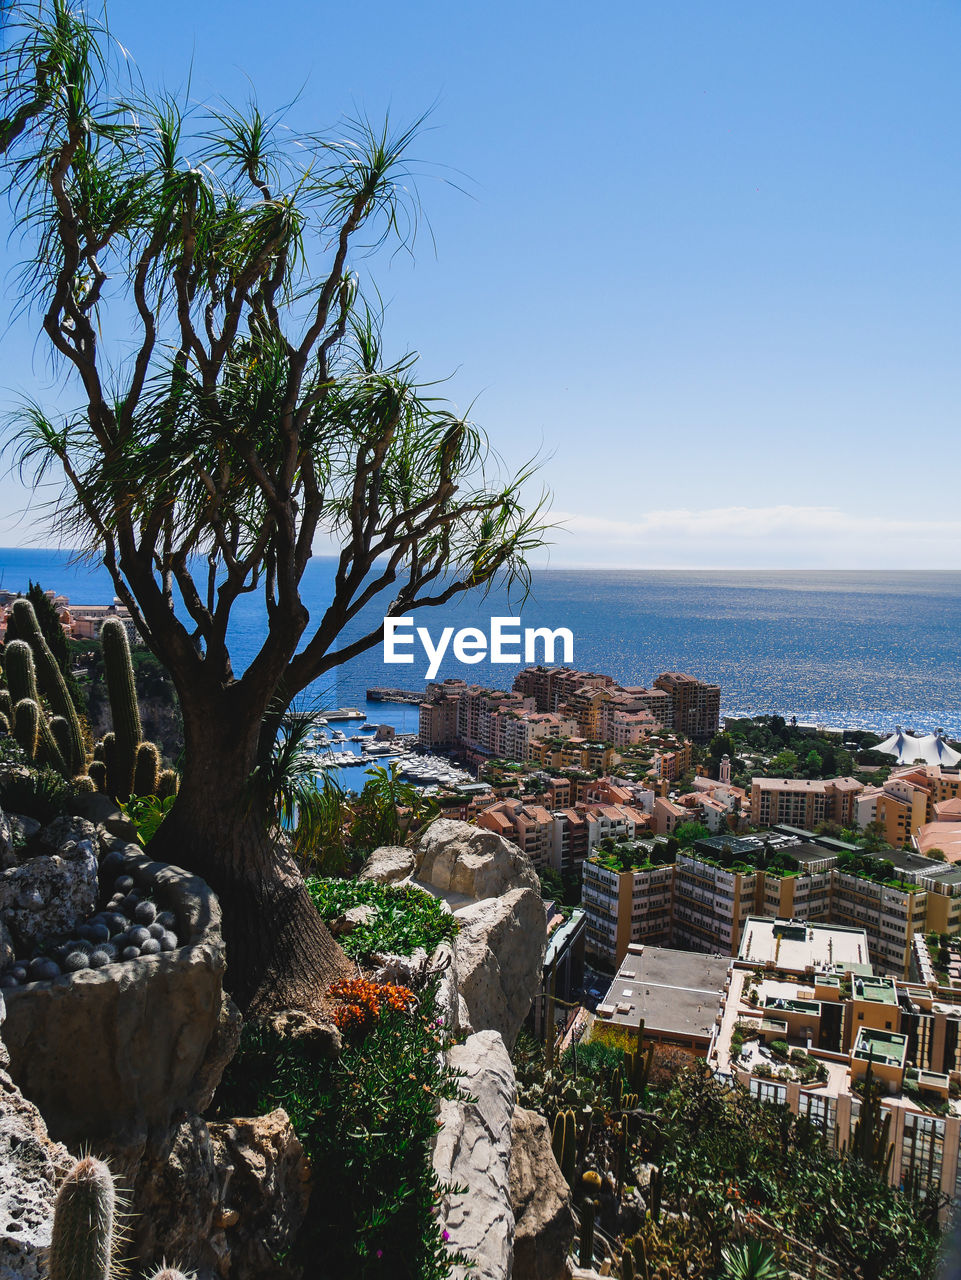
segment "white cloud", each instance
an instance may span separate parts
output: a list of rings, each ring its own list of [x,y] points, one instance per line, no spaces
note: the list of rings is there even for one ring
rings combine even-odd
[[[779,505],[775,506],[732,506],[701,509],[655,509],[624,520],[582,513],[556,512],[555,516],[562,525],[550,553],[551,564],[651,568],[794,568],[961,569],[961,518],[936,518],[852,513],[834,507]]]

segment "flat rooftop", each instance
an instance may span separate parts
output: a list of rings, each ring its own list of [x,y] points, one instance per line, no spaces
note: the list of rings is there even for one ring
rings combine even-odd
[[[870,1060],[886,1065],[903,1066],[907,1051],[907,1037],[902,1034],[862,1027],[859,1031],[852,1056],[861,1060]]]
[[[707,1041],[711,1036],[730,965],[731,958],[632,943],[607,994],[596,1010],[598,1017],[613,1025],[636,1028],[642,1018],[647,1031],[684,1040],[698,1038]]]
[[[743,963],[765,964],[770,962],[789,972],[803,973],[807,967],[832,967],[836,965],[870,965],[866,930],[852,927],[752,916],[744,922],[738,960]]]

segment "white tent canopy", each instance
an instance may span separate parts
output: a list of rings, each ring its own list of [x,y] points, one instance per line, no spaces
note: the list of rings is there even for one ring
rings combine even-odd
[[[899,764],[908,765],[921,761],[925,764],[934,765],[955,766],[961,759],[961,754],[948,746],[940,729],[924,736],[917,736],[903,732],[899,725],[894,734],[878,745],[874,750],[896,756]]]

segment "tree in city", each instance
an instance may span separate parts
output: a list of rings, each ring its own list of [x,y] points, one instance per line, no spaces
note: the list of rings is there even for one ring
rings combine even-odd
[[[171,673],[184,714],[185,764],[179,795],[150,850],[205,877],[218,894],[224,913],[231,991],[246,1010],[310,1004],[346,963],[316,914],[293,860],[270,826],[263,776],[283,714],[312,682],[380,641],[380,620],[502,581],[527,587],[527,557],[545,536],[544,500],[521,501],[533,467],[502,476],[481,431],[417,382],[414,358],[386,359],[355,268],[364,255],[390,241],[409,245],[419,220],[409,150],[416,132],[356,122],[336,138],[294,130],[287,119],[256,107],[194,106],[186,93],[146,93],[108,31],[62,0],[9,7],[0,75],[0,153],[23,258],[21,294],[79,406],[67,413],[28,403],[9,428],[15,466],[30,484],[55,483],[51,528],[104,562],[144,641]],[[234,670],[227,633],[236,601],[256,591],[264,606],[263,641],[245,671]],[[335,580],[325,608],[311,618],[300,588],[316,540],[324,538],[337,548]],[[381,598],[376,627],[362,610]]]

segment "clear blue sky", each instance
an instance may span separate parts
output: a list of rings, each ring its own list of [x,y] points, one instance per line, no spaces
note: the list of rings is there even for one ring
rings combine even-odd
[[[961,567],[956,441],[961,395],[959,336],[961,189],[961,7],[953,0],[783,0],[621,0],[601,6],[535,3],[334,5],[293,0],[168,0],[157,6],[114,0],[110,20],[150,82],[179,83],[191,58],[195,96],[246,97],[252,80],[264,108],[303,90],[293,118],[308,127],[327,127],[353,109],[406,121],[434,104],[430,127],[415,148],[427,172],[419,185],[437,243],[421,238],[413,263],[400,256],[377,270],[393,341],[422,351],[425,375],[451,377],[448,393],[463,407],[476,398],[474,414],[510,461],[540,449],[552,455],[544,471],[571,531],[557,539],[551,563],[648,567]],[[0,347],[0,387],[37,394],[45,371],[23,324],[7,332]],[[0,545],[24,544],[36,534],[9,516],[23,496],[7,481],[0,488]],[[458,171],[468,196],[443,182],[444,165]]]

